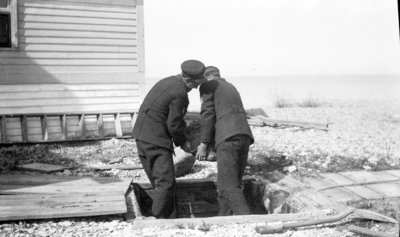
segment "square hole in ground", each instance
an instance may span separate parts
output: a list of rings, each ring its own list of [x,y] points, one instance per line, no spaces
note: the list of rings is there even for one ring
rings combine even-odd
[[[218,206],[216,185],[216,181],[208,179],[191,179],[189,180],[177,180],[176,190],[177,200],[178,218],[201,217],[208,217],[217,216],[218,212]],[[260,182],[253,179],[243,179],[243,185],[244,193],[248,204],[253,214],[268,214],[264,206],[262,197],[263,193],[263,186]],[[146,216],[151,216],[151,210],[152,200],[151,198],[153,191],[150,183],[133,183],[134,192],[138,203],[140,207],[141,215]]]

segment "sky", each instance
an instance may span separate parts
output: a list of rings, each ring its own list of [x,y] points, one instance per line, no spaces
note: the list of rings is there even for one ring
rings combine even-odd
[[[164,77],[180,73],[180,64],[186,59],[198,59],[209,65],[219,66],[223,75],[234,77],[252,76],[321,75],[353,74],[362,75],[379,74],[400,75],[400,47],[397,4],[397,0],[253,0],[249,1],[237,0],[144,0],[145,64],[146,77]]]

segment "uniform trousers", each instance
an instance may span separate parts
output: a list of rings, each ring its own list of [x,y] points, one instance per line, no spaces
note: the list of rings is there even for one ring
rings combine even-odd
[[[151,210],[153,215],[157,218],[177,218],[176,200],[175,195],[176,184],[174,167],[172,155],[172,151],[168,149],[149,143],[138,140],[136,140],[138,153],[140,160],[149,180],[151,183],[153,188],[152,197],[152,206]]]
[[[251,143],[251,139],[246,135],[235,135],[222,142],[216,149],[218,159],[217,164],[218,169],[217,180],[219,211],[219,216],[236,215],[246,215],[251,213],[242,189],[242,179],[247,162],[249,147]]]

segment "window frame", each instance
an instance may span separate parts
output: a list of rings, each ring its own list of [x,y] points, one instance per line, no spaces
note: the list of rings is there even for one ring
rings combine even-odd
[[[0,47],[0,50],[14,50],[18,49],[18,25],[17,6],[17,0],[6,0],[7,2],[7,6],[6,8],[2,7],[0,7],[0,13],[4,13],[9,14],[10,18],[10,29],[11,47]]]

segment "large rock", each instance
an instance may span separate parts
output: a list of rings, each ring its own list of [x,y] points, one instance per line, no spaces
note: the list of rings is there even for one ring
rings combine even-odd
[[[197,120],[192,120],[188,126],[185,131],[186,138],[190,141],[192,149],[196,149],[200,144],[200,122]],[[217,159],[216,155],[214,151],[214,146],[212,143],[212,145],[208,147],[208,155],[206,160],[209,161],[216,161]],[[196,152],[196,150],[193,155],[195,156]]]
[[[174,154],[173,159],[175,170],[175,176],[177,177],[182,176],[189,173],[192,169],[196,161],[195,156],[190,153],[188,153],[179,148],[175,148],[174,153],[175,151],[175,156]]]

